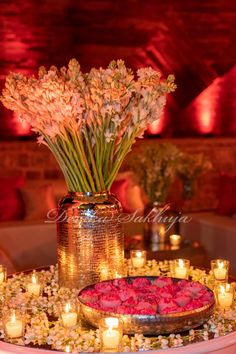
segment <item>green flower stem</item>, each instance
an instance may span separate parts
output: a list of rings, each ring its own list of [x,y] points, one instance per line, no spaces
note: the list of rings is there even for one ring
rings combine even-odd
[[[87,182],[85,177],[83,180],[82,175],[82,173],[83,171],[77,158],[77,155],[73,148],[69,142],[68,140],[66,143],[63,141],[62,141],[64,148],[65,152],[66,151],[69,158],[69,163],[71,167],[71,170],[73,170],[74,174],[75,175],[78,182],[75,183],[78,184],[78,185],[75,191],[85,191],[89,189],[90,187],[85,186]]]
[[[98,175],[99,175],[99,178],[102,183],[104,188],[103,190],[105,190],[105,186],[103,182],[104,180],[104,176],[102,168],[103,168],[103,162],[102,164],[104,152],[106,146],[102,146],[102,142],[100,138],[99,140],[99,135],[97,138],[96,134],[96,130],[94,130],[93,133],[93,138],[95,139],[95,143],[94,150],[96,163]]]
[[[55,147],[54,142],[53,144],[47,136],[44,136],[45,140],[46,141],[49,148],[51,150],[57,161],[62,170],[63,174],[64,175],[68,190],[71,190],[73,185],[73,181],[72,183],[68,170],[68,169],[65,163],[57,149]]]
[[[69,146],[71,153],[74,157],[75,158],[75,161],[74,161],[72,156],[72,160],[72,164],[73,163],[77,171],[78,178],[80,179],[80,183],[83,187],[84,185],[84,191],[92,191],[90,184],[88,183],[86,174],[84,172],[84,164],[85,166],[83,159],[79,159],[78,156],[79,153],[80,155],[80,150],[79,152],[76,145],[75,147],[75,143],[73,137],[68,137],[67,141],[66,139],[67,145],[68,146]],[[76,160],[77,166],[78,164],[77,169],[76,166],[75,162]],[[71,140],[71,144],[70,142]]]
[[[91,126],[91,130],[92,136],[93,137],[95,141],[94,148],[95,157],[97,169],[100,181],[102,182],[103,190],[105,190],[105,186],[104,181],[105,178],[103,170],[104,165],[103,160],[104,155],[106,150],[106,145],[103,139],[105,130],[106,128],[106,121],[99,127],[95,126],[93,122],[92,122]]]
[[[103,149],[102,146],[102,142],[100,138],[98,141],[98,143],[100,147],[100,149],[97,149],[97,159],[96,157],[97,162],[99,177],[102,179],[106,178],[105,177],[105,175],[103,171],[104,166],[103,162],[104,154],[106,150],[106,146],[105,145]],[[101,152],[99,155],[99,151]]]
[[[86,130],[83,131],[85,139],[85,140],[89,155],[91,162],[94,175],[95,179],[96,187],[99,189],[96,191],[100,191],[105,190],[105,186],[104,184],[103,177],[100,182],[97,170],[96,165],[90,143]]]
[[[77,139],[74,139],[78,147],[77,151],[79,152],[81,160],[84,162],[84,168],[87,176],[90,183],[92,193],[96,191],[96,189],[93,178],[91,173],[89,164],[84,150],[84,146],[80,136],[81,135],[77,134]]]
[[[103,164],[104,166],[105,171],[104,175],[104,179],[106,180],[110,173],[112,166],[113,160],[114,142],[114,141],[111,142],[107,144],[107,149],[105,151],[105,156]]]
[[[67,154],[65,152],[63,148],[63,147],[60,146],[59,140],[59,138],[55,144],[56,147],[57,145],[57,149],[62,157],[62,161],[63,160],[65,165],[66,165],[69,172],[70,180],[73,181],[73,189],[69,191],[76,191],[80,190],[83,191],[82,186],[81,186],[75,173],[73,168],[72,167],[70,162],[71,160],[71,154],[70,156],[66,150]]]
[[[113,182],[118,172],[125,157],[130,150],[131,147],[133,143],[133,140],[132,140],[128,143],[120,150],[121,152],[116,161],[113,167],[110,175],[108,179],[107,180],[106,186],[108,190],[110,189]]]

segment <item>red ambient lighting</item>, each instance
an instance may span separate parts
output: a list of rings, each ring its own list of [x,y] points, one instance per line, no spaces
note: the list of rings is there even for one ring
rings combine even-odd
[[[14,131],[14,135],[17,136],[27,136],[32,135],[31,127],[30,124],[29,124],[25,122],[20,120],[16,112],[13,112],[12,119],[12,124],[11,122]]]
[[[149,125],[147,129],[147,133],[151,135],[154,135],[162,133],[163,129],[163,118],[159,119],[155,121],[151,124]]]
[[[198,113],[196,117],[198,122],[198,131],[202,134],[209,134],[213,132],[215,118],[214,116],[215,114],[213,106],[213,102],[211,101],[211,97],[204,97],[204,94],[203,97],[199,99],[197,110]]]

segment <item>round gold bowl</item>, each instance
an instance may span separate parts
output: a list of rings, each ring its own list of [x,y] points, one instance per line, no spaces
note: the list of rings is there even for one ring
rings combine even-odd
[[[215,305],[214,295],[212,297],[212,301],[206,305],[190,311],[180,312],[162,315],[158,314],[154,315],[125,314],[121,314],[99,310],[88,306],[80,296],[83,290],[93,288],[95,284],[93,284],[86,287],[81,290],[78,297],[80,305],[80,309],[83,316],[87,323],[88,323],[94,327],[98,327],[99,322],[102,318],[109,317],[117,317],[123,321],[124,329],[124,334],[130,334],[141,333],[145,335],[154,335],[176,333],[185,331],[199,326],[206,322],[213,313]],[[147,277],[143,276],[140,278],[147,278],[152,282],[159,277]],[[122,279],[131,280],[139,277],[131,277]],[[205,287],[209,292],[214,293],[209,288]],[[174,282],[181,280],[179,279],[173,278]]]

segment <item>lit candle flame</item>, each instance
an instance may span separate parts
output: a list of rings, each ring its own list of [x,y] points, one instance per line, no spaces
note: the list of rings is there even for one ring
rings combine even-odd
[[[179,266],[180,268],[184,268],[184,261],[181,259],[179,259]]]
[[[137,251],[136,254],[137,258],[141,258],[142,256],[142,252],[141,251]]]
[[[16,316],[15,309],[12,314],[11,318],[10,322],[11,320],[11,323],[15,323],[16,321]]]
[[[105,321],[106,324],[109,328],[110,331],[111,329],[112,331],[113,327],[118,327],[119,323],[118,319],[117,318],[113,318],[109,317],[111,318],[106,318]]]
[[[65,312],[68,313],[70,312],[71,308],[71,307],[70,303],[67,303],[65,307]]]
[[[71,351],[71,349],[69,345],[67,345],[65,349],[66,354],[67,353],[70,353]]]
[[[219,261],[218,266],[219,269],[223,269],[224,267],[224,262],[223,261]]]
[[[37,279],[35,274],[33,274],[32,277],[32,284],[37,284]]]
[[[224,286],[220,285],[220,290],[221,294],[225,294],[225,290]]]

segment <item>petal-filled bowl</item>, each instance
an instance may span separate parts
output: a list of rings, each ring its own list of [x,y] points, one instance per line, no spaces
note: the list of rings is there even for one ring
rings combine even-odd
[[[104,281],[87,286],[81,290],[78,297],[83,317],[91,326],[98,327],[100,319],[107,317],[116,317],[122,320],[124,325],[124,333],[129,334],[141,333],[147,335],[155,335],[182,332],[199,326],[209,319],[214,310],[215,304],[214,293],[208,287],[196,282],[174,278],[147,276],[129,277]]]

